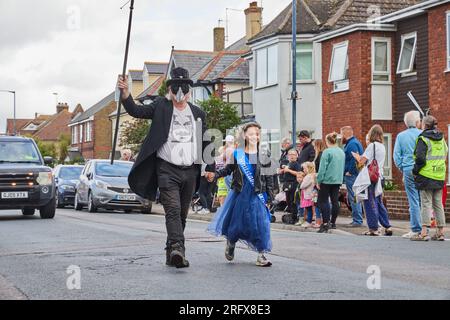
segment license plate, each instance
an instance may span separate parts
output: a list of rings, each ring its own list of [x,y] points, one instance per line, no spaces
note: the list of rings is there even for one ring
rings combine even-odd
[[[28,199],[28,192],[4,192],[1,194],[1,198],[4,199]]]
[[[136,196],[134,195],[118,195],[117,198],[117,200],[126,201],[136,201]]]

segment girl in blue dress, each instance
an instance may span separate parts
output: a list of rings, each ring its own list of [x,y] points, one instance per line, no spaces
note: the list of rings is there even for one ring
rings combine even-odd
[[[256,123],[249,123],[243,129],[244,145],[234,151],[233,156],[233,161],[223,169],[216,172],[216,178],[226,177],[233,174],[232,189],[228,195],[223,206],[219,210],[208,228],[209,232],[217,236],[224,236],[227,240],[225,256],[228,261],[233,261],[236,243],[240,241],[258,253],[256,265],[262,267],[269,267],[273,264],[263,254],[270,252],[272,248],[270,233],[270,213],[267,206],[273,200],[273,177],[270,157],[268,153],[259,152],[261,129],[260,125]]]

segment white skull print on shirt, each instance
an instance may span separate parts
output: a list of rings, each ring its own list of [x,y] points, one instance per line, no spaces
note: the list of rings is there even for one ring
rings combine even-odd
[[[190,107],[189,106],[181,111],[175,108],[172,118],[171,125],[167,142],[158,150],[158,157],[175,165],[182,166],[189,166],[195,163],[196,159],[196,123]]]

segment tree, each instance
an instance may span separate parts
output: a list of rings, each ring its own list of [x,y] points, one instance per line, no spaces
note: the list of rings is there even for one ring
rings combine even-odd
[[[207,115],[207,122],[208,128],[213,129],[217,129],[224,134],[229,130],[232,129],[241,124],[241,119],[236,108],[233,104],[226,102],[213,94],[209,99],[204,101],[200,102],[200,105]]]
[[[167,80],[164,80],[158,92],[158,95],[162,97],[164,97],[168,94],[169,90],[168,86],[167,85]]]
[[[61,134],[59,137],[58,149],[59,161],[60,164],[63,164],[68,155],[68,149],[71,144],[71,139],[70,135],[65,134]]]
[[[56,143],[48,142],[41,141],[40,139],[36,138],[34,138],[35,141],[42,156],[45,157],[51,157],[54,159],[56,159],[57,153],[56,147]]]
[[[150,121],[143,119],[136,119],[136,120],[124,122],[121,127],[122,131],[120,137],[120,146],[130,148],[134,154],[138,153],[143,142],[150,128]]]

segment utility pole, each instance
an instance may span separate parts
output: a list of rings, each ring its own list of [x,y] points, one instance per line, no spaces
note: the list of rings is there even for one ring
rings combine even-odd
[[[296,75],[297,69],[296,57],[297,45],[297,0],[293,0],[292,3],[292,71],[292,91],[291,95],[292,105],[292,142],[295,147],[296,145],[297,138],[296,134],[297,130],[296,126],[297,110],[297,101],[298,97],[297,86],[297,73]]]

